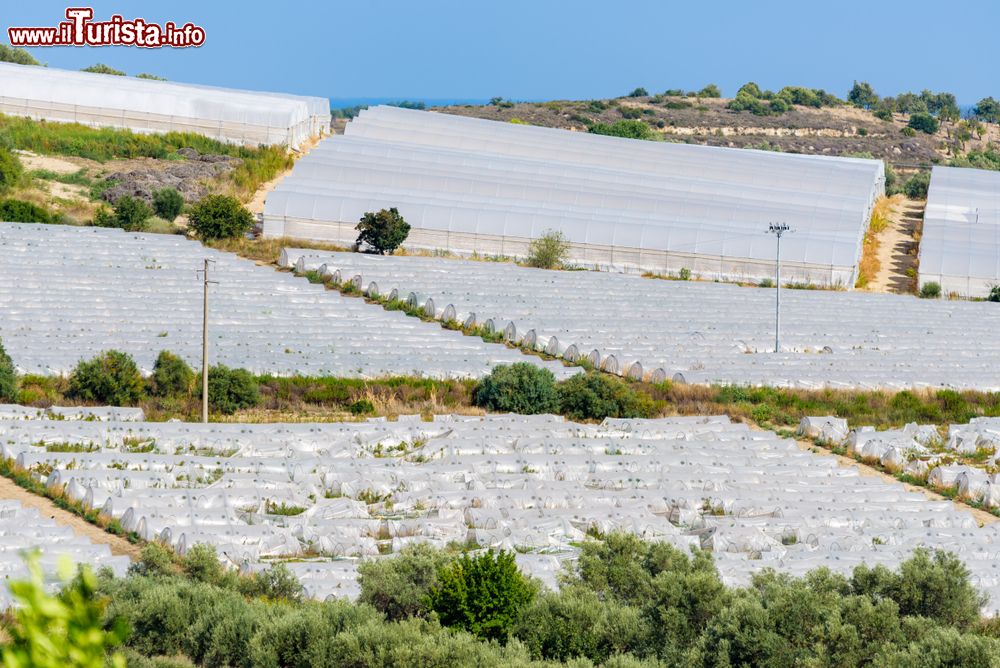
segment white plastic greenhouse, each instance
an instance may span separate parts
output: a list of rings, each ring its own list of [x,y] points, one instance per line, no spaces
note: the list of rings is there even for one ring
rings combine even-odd
[[[686,549],[693,546],[711,550],[726,583],[746,584],[751,574],[766,567],[799,575],[823,565],[845,574],[858,564],[896,566],[919,546],[953,550],[968,566],[973,584],[992,597],[987,610],[996,610],[1000,599],[1000,534],[996,524],[980,528],[971,514],[949,501],[932,501],[922,495],[800,448],[795,442],[718,417],[691,417],[644,420],[607,419],[601,425],[572,423],[555,416],[441,416],[426,423],[416,416],[356,423],[272,424],[96,422],[31,419],[0,420],[0,454],[32,472],[41,481],[148,539],[163,539],[182,553],[198,542],[214,544],[228,565],[253,571],[285,558],[312,597],[357,597],[356,561],[396,552],[415,540],[439,546],[469,541],[488,547],[518,550],[518,565],[554,587],[560,563],[573,558],[588,532],[621,530]],[[55,452],[75,443],[85,452]]]
[[[250,145],[284,145],[296,147],[309,138],[329,132],[330,120],[329,102],[324,98],[239,90],[120,76],[61,70],[53,68],[0,63],[0,113],[42,120],[82,123],[89,126],[124,128],[143,133],[192,132],[230,143]]]
[[[935,166],[932,171],[919,253],[919,283],[937,282],[945,293],[956,292],[962,296],[981,297],[988,295],[992,287],[1000,283],[1000,173],[984,170]]]
[[[213,260],[211,278],[219,282],[210,287],[210,358],[212,362],[277,375],[332,375],[367,378],[411,374],[434,378],[482,376],[495,364],[525,361],[546,365],[562,378],[575,370],[425,324],[398,312],[388,312],[294,277],[174,235],[126,233],[116,229],[6,223],[0,224],[0,339],[22,373],[68,374],[78,361],[112,348],[132,354],[142,371],[149,373],[160,350],[169,350],[195,366],[201,361],[202,284],[197,273],[206,258]]]
[[[540,270],[503,263],[439,258],[342,253],[286,248],[281,258],[286,266],[318,271],[329,280],[352,281],[358,289],[385,297],[393,294],[440,321],[450,321],[500,332],[511,342],[571,360],[585,359],[606,371],[657,382],[666,379],[694,383],[725,383],[806,388],[904,389],[945,387],[1000,391],[996,370],[1000,364],[1000,309],[969,301],[927,300],[911,296],[820,290],[782,290],[782,351],[774,353],[775,290],[699,281],[660,280],[601,272]]]
[[[525,256],[530,240],[549,230],[560,230],[570,243],[570,260],[586,266],[666,272],[687,268],[697,275],[715,278],[759,278],[774,275],[775,241],[766,232],[770,222],[786,222],[797,230],[783,240],[782,256],[789,279],[853,287],[856,266],[871,207],[883,190],[884,175],[881,161],[787,154],[624,139],[387,107],[375,107],[364,111],[346,127],[345,135],[324,142],[298,163],[293,171],[266,200],[264,215],[264,235],[353,243],[356,223],[365,212],[395,206],[412,227],[407,246],[469,254]]]

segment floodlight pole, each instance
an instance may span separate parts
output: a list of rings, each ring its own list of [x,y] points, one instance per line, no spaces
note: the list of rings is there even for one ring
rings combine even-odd
[[[215,261],[205,258],[204,261],[204,267],[201,272],[203,275],[203,320],[202,343],[202,423],[208,423],[208,312],[208,306],[209,284],[218,282],[209,280],[209,264]]]
[[[775,281],[776,297],[775,328],[775,353],[780,352],[780,246],[780,241],[782,236],[785,232],[790,231],[790,227],[785,223],[771,223],[767,231],[776,235],[776,276]]]

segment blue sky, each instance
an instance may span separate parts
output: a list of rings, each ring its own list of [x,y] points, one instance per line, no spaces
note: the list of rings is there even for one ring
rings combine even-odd
[[[628,3],[536,0],[345,0],[265,2],[94,0],[96,19],[116,13],[156,21],[194,22],[206,28],[207,42],[202,48],[181,50],[118,47],[33,49],[35,56],[51,66],[77,69],[99,61],[134,74],[145,70],[173,80],[342,98],[375,97],[418,99],[488,98],[497,95],[518,99],[583,99],[621,95],[639,85],[656,92],[669,88],[694,89],[715,81],[728,96],[749,79],[771,89],[788,84],[825,88],[843,97],[854,79],[870,81],[881,95],[925,88],[952,91],[961,103],[972,103],[987,95],[1000,96],[1000,69],[995,67],[994,35],[1000,14],[1000,3],[984,2],[963,9],[938,2],[854,1],[823,3],[764,0],[678,2],[635,0]],[[55,25],[63,16],[66,2],[6,0],[0,20],[4,42],[9,25]]]

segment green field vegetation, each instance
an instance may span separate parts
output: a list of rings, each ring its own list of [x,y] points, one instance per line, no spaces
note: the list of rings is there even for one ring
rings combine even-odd
[[[155,544],[148,544],[126,578],[82,572],[56,598],[45,594],[38,581],[14,585],[23,607],[3,619],[3,660],[7,666],[99,666],[102,653],[116,665],[165,668],[185,666],[267,668],[282,666],[432,667],[553,666],[628,668],[787,666],[995,667],[1000,659],[1000,624],[980,617],[981,598],[969,582],[967,569],[950,553],[918,551],[896,569],[859,567],[845,577],[820,568],[799,579],[764,570],[745,589],[724,586],[708,552],[685,553],[664,543],[646,542],[622,533],[582,543],[580,559],[562,573],[560,591],[551,591],[517,571],[512,553],[441,551],[422,545],[409,546],[394,558],[361,565],[359,602],[305,600],[297,580],[281,564],[262,574],[242,576],[222,568],[213,548],[197,545],[182,558]],[[86,637],[89,653],[66,653],[67,644],[82,645]],[[35,663],[16,663],[17,657],[31,654]],[[53,622],[53,618],[74,619],[72,624]]]
[[[0,145],[41,154],[75,156],[104,163],[112,160],[141,158],[170,159],[184,159],[176,152],[182,148],[192,148],[203,154],[224,155],[240,158],[243,162],[226,176],[220,187],[221,191],[229,191],[244,200],[249,199],[261,184],[272,179],[282,171],[291,167],[292,159],[285,147],[273,146],[252,148],[228,144],[193,133],[139,134],[126,130],[106,128],[94,128],[78,124],[37,121],[25,118],[0,115]]]

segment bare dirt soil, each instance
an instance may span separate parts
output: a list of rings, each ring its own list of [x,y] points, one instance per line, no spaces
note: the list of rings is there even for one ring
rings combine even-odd
[[[889,225],[879,236],[878,258],[880,265],[879,272],[866,288],[871,291],[913,294],[916,290],[916,272],[918,261],[919,236],[922,225],[925,202],[909,199],[902,199],[900,205],[894,206],[889,217]]]
[[[108,545],[114,555],[128,557],[134,561],[139,558],[141,548],[125,539],[114,535],[70,512],[59,508],[50,500],[23,489],[7,478],[0,477],[0,498],[17,501],[24,507],[37,509],[45,517],[51,518],[60,525],[70,527],[76,535],[88,539],[94,543]]]

